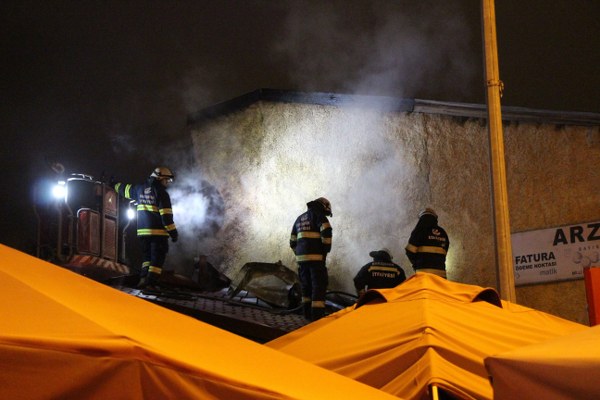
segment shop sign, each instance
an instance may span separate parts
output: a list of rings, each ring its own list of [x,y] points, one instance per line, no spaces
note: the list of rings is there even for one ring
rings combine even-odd
[[[600,221],[575,225],[513,233],[511,238],[514,269],[515,285],[519,285],[577,279],[583,279],[583,268],[591,266],[600,266]]]

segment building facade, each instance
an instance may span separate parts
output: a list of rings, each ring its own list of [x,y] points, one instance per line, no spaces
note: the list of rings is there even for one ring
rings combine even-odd
[[[449,280],[496,288],[497,279],[487,115],[484,105],[320,93],[301,93],[261,89],[190,116],[188,126],[192,137],[196,166],[202,177],[218,191],[223,201],[222,223],[206,249],[226,274],[233,275],[247,262],[281,262],[295,270],[294,257],[288,243],[292,224],[297,216],[305,210],[307,202],[322,196],[332,202],[333,248],[327,260],[330,277],[329,289],[354,293],[352,279],[360,267],[370,260],[369,252],[384,247],[392,251],[395,262],[401,265],[409,277],[414,273],[403,250],[421,209],[431,206],[450,237],[447,271]],[[600,221],[600,172],[600,114],[555,112],[504,107],[502,111],[511,233],[516,233]],[[569,279],[516,286],[517,303],[582,323],[588,323],[584,280],[582,276]],[[591,240],[581,246],[596,246]]]

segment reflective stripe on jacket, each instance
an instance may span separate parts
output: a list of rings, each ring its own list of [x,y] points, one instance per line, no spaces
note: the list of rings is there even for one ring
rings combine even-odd
[[[177,236],[177,229],[173,219],[173,214],[170,196],[162,185],[151,177],[145,184],[132,185],[132,184],[117,183],[114,187],[118,194],[137,203],[137,236]]]
[[[384,288],[391,288],[395,287],[406,280],[406,276],[404,270],[398,265],[390,261],[375,260],[362,267],[354,278],[354,284],[358,293],[366,287],[369,289]]]
[[[426,215],[421,218],[412,232],[408,243],[405,249],[407,256],[411,262],[414,269],[427,268],[444,270],[445,266],[446,256],[450,245],[448,236],[444,229],[437,225],[437,219],[431,215]]]
[[[290,246],[294,251],[297,262],[316,261],[324,261],[328,252],[330,252],[332,243],[332,228],[326,216],[313,209],[309,209],[298,217],[293,225],[290,240]]]

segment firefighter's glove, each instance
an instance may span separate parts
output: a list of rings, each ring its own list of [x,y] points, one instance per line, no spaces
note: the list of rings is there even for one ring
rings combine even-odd
[[[178,240],[178,233],[172,233],[171,235],[171,239],[173,243],[177,242]]]

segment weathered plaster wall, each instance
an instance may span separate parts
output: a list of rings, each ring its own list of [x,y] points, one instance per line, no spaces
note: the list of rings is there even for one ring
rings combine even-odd
[[[527,124],[512,124],[504,128],[507,158],[507,176],[510,210],[511,232],[518,232],[600,220],[599,211],[600,195],[596,189],[600,183],[600,174],[598,167],[600,160],[600,145],[598,141],[598,130],[586,127]],[[584,280],[569,281],[517,287],[517,300],[521,304],[579,322],[589,324],[585,291]]]
[[[221,192],[225,205],[224,225],[206,250],[226,274],[233,277],[245,263],[253,261],[274,262],[278,260],[295,270],[295,262],[288,243],[292,223],[306,208],[306,201],[325,195],[333,204],[333,249],[328,259],[331,289],[353,292],[352,279],[357,270],[370,259],[368,252],[387,246],[409,277],[413,272],[404,254],[404,248],[421,208],[431,206],[438,212],[440,223],[448,232],[451,242],[448,263],[448,279],[488,287],[496,287],[496,275],[487,129],[483,121],[431,114],[381,112],[370,110],[301,104],[275,103],[260,101],[243,110],[198,124],[191,129],[199,172]],[[526,124],[522,123],[505,126],[511,231],[536,229],[598,219],[598,197],[593,190],[600,182],[596,169],[600,148],[589,141],[588,128]],[[583,280],[516,288],[518,303],[587,324]]]

